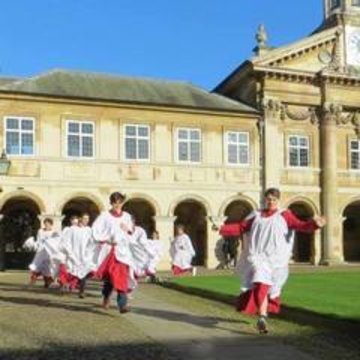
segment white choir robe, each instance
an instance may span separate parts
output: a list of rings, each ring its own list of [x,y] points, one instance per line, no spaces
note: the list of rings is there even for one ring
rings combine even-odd
[[[106,211],[101,213],[92,225],[92,233],[95,243],[96,243],[93,260],[93,261],[98,269],[110,253],[113,246],[106,243],[100,243],[105,241],[115,243],[117,243],[115,247],[115,256],[116,260],[133,267],[133,260],[129,245],[128,235],[121,230],[120,225],[124,224],[127,228],[132,229],[133,225],[131,217],[128,213],[123,211],[120,216],[113,216],[110,211]]]
[[[255,211],[248,216],[246,220],[254,219],[250,233],[244,235],[244,246],[235,270],[242,278],[242,286],[241,290],[244,292],[252,288],[254,283],[263,283],[271,286],[270,291],[270,298],[276,298],[280,296],[281,290],[287,280],[288,274],[288,263],[292,256],[294,240],[294,231],[290,230],[283,216],[281,215],[284,210],[278,210],[275,214],[269,217],[262,217],[260,211]]]
[[[147,235],[144,229],[136,225],[133,232],[129,237],[130,241],[130,248],[134,261],[134,267],[135,275],[139,277],[145,275],[148,265],[152,258],[156,256],[153,250],[148,244]]]
[[[36,253],[32,262],[29,266],[29,268],[32,272],[41,274],[47,277],[53,277],[53,273],[51,269],[51,259],[49,254],[46,248],[46,243],[51,240],[59,238],[59,236],[57,232],[53,230],[48,231],[43,229],[38,230],[37,239],[34,246],[35,250],[36,248]]]
[[[161,241],[156,239],[147,239],[147,246],[150,250],[153,256],[150,258],[148,263],[146,267],[148,272],[149,273],[154,275],[156,272],[156,268],[161,259],[163,255],[163,245]]]
[[[170,255],[172,259],[172,265],[176,266],[182,270],[187,270],[192,268],[192,259],[196,254],[192,244],[191,240],[187,234],[181,234],[183,235],[176,236],[171,245],[170,250]]]
[[[93,262],[93,256],[95,245],[92,236],[92,231],[90,227],[76,226],[71,226],[63,235],[63,248],[66,258],[65,265],[68,272],[79,279],[83,279],[90,273],[95,270],[95,265]]]

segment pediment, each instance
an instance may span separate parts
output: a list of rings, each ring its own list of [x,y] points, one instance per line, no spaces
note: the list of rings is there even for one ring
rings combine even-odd
[[[251,61],[255,67],[263,67],[270,68],[296,70],[316,73],[328,67],[334,53],[338,35],[337,34],[338,28],[332,28],[312,35],[294,43],[278,48],[271,50],[264,51],[258,56],[254,57]]]

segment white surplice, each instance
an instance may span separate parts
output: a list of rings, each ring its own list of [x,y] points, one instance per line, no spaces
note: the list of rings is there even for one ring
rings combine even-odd
[[[178,267],[183,270],[186,270],[192,268],[192,259],[196,254],[193,246],[191,240],[187,234],[183,234],[175,237],[171,244],[170,251],[170,255],[172,259],[172,264]]]

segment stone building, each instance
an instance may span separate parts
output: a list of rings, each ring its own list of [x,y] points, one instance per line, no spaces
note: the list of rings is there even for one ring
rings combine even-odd
[[[0,78],[0,145],[4,148],[12,165],[1,174],[0,211],[4,218],[15,217],[25,211],[31,219],[34,231],[39,225],[39,219],[49,216],[55,219],[59,229],[73,213],[88,211],[93,218],[108,206],[108,196],[112,191],[121,190],[129,196],[125,208],[136,216],[149,233],[156,226],[167,249],[177,220],[186,224],[197,251],[196,264],[215,267],[218,262],[215,251],[219,243],[218,235],[211,231],[211,220],[216,222],[240,220],[250,211],[260,206],[262,191],[269,186],[281,187],[283,206],[292,208],[302,218],[324,213],[329,225],[315,236],[297,235],[293,261],[329,264],[360,260],[360,116],[359,112],[360,58],[360,1],[350,0],[325,1],[324,21],[313,33],[295,43],[278,48],[269,47],[264,26],[259,27],[254,57],[244,62],[211,92],[186,83],[57,70],[26,79]],[[165,256],[161,268],[169,268],[169,259]]]

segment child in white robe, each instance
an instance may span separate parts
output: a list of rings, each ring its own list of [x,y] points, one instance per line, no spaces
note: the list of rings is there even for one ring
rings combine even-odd
[[[147,276],[149,276],[152,282],[156,281],[156,270],[157,266],[161,259],[163,255],[163,245],[159,237],[159,232],[155,229],[152,234],[152,238],[147,240],[148,241],[148,245],[147,245],[151,250],[153,256],[150,258],[148,263],[146,267],[146,272]]]
[[[57,232],[53,230],[53,220],[50,218],[45,218],[43,222],[43,228],[39,230],[37,235],[36,242],[32,242],[32,249],[36,251],[35,257],[32,262],[29,266],[30,272],[30,285],[34,285],[38,277],[42,276],[44,280],[44,287],[48,288],[53,281],[54,280],[53,275],[54,275],[51,270],[51,263],[49,255],[46,249],[45,244],[48,239],[55,238],[59,236]],[[31,242],[27,241],[25,247]]]
[[[266,320],[268,312],[275,313],[280,312],[280,296],[282,288],[285,284],[288,276],[288,264],[292,255],[294,231],[312,233],[317,229],[325,225],[325,218],[318,217],[305,221],[301,221],[289,210],[282,210],[278,208],[280,193],[279,189],[271,188],[265,192],[266,209],[259,211],[253,211],[243,222],[223,225],[220,230],[220,234],[224,236],[238,236],[243,233],[248,233],[244,240],[244,247],[236,269],[242,276],[242,287],[237,306],[238,310],[250,315],[258,313],[257,327],[260,333],[268,333]]]
[[[192,260],[196,254],[190,238],[185,232],[185,225],[179,224],[175,226],[176,235],[171,245],[170,250],[170,254],[172,261],[172,271],[175,276],[183,274],[187,272],[192,272],[194,276],[196,273],[196,268],[192,266]]]
[[[65,264],[66,272],[66,278],[63,279],[66,284],[69,285],[70,289],[79,288],[79,297],[83,298],[87,278],[95,269],[95,265],[93,262],[94,243],[92,237],[92,229],[88,226],[90,219],[89,214],[85,213],[80,216],[79,226],[71,226],[63,235],[63,248],[66,255],[66,260]]]
[[[134,272],[134,264],[129,242],[129,235],[131,235],[133,228],[131,217],[128,213],[122,210],[125,196],[119,192],[115,192],[110,195],[111,210],[103,212],[95,221],[92,227],[93,237],[96,244],[94,255],[94,262],[97,268],[96,277],[100,278],[103,282],[103,287],[102,291],[103,299],[103,307],[108,308],[110,304],[110,296],[114,288],[117,292],[117,303],[120,313],[125,313],[129,311],[127,304],[127,294],[135,281],[132,276]]]

